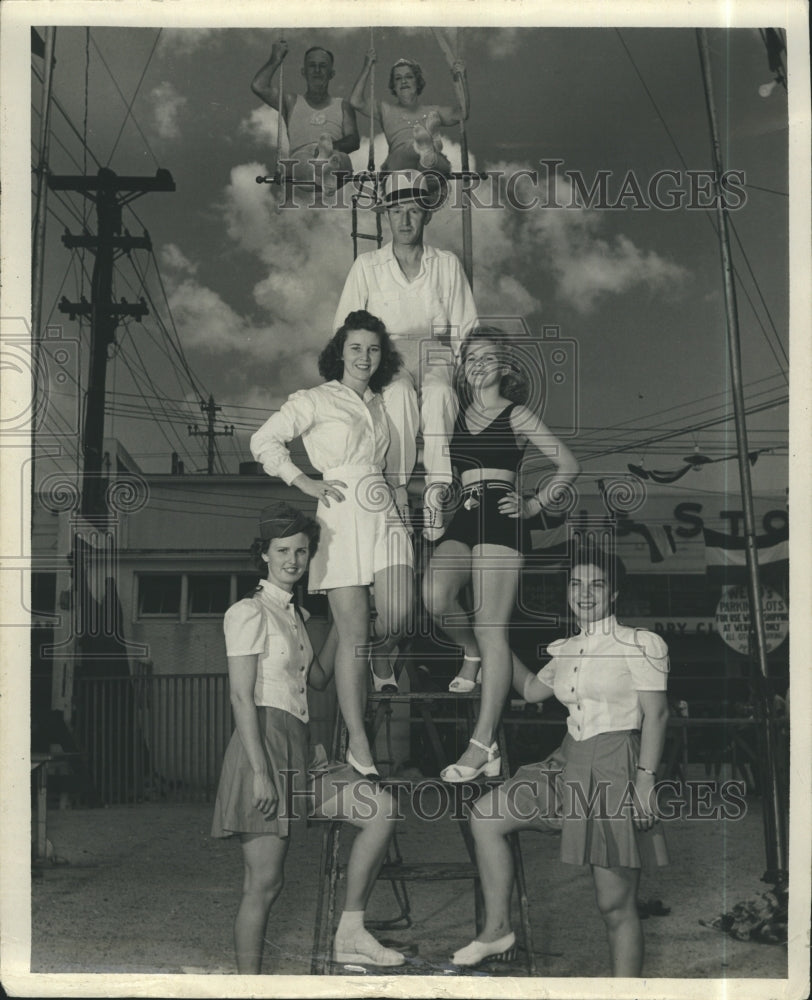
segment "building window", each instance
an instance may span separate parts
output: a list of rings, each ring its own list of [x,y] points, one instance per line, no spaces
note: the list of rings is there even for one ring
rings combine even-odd
[[[231,574],[190,574],[188,578],[188,616],[219,615],[225,613],[231,602]]]
[[[182,579],[181,574],[138,574],[138,608],[139,616],[153,616],[180,617],[181,599]]]
[[[258,586],[259,572],[239,573],[189,573],[171,574],[151,573],[137,574],[137,613],[139,618],[164,617],[184,622],[189,618],[220,617],[236,601],[251,596]],[[330,618],[327,595],[307,594],[307,575],[296,586],[296,596],[300,606],[306,609],[313,619],[326,621]]]
[[[259,572],[255,572],[248,574],[236,574],[236,592],[235,600],[239,600],[248,597],[252,596],[258,585],[259,577]]]

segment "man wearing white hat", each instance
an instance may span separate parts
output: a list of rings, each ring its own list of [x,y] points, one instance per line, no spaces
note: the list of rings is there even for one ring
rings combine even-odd
[[[386,213],[393,239],[381,249],[360,255],[350,269],[336,312],[336,329],[351,311],[363,308],[382,319],[404,360],[404,370],[382,391],[390,425],[390,445],[386,458],[386,477],[396,491],[396,502],[408,523],[407,485],[417,458],[416,438],[418,427],[423,431],[426,490],[424,497],[424,536],[435,541],[442,533],[442,522],[436,487],[452,481],[447,447],[458,409],[452,382],[454,363],[462,341],[476,321],[476,309],[471,290],[457,255],[423,244],[423,232],[440,200],[419,172],[399,171],[386,177],[383,195],[374,211]]]

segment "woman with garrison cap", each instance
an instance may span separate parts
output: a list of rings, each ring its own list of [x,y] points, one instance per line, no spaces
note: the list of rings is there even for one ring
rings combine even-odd
[[[255,540],[251,552],[263,577],[254,593],[233,605],[225,614],[224,625],[231,701],[236,728],[225,754],[215,805],[212,835],[218,837],[240,836],[245,870],[242,895],[234,926],[237,967],[240,974],[260,974],[268,915],[283,886],[284,863],[295,822],[308,813],[323,819],[345,819],[359,828],[348,862],[345,906],[336,932],[334,961],[392,967],[404,963],[404,955],[381,945],[364,927],[364,911],[394,829],[395,807],[388,792],[364,781],[363,798],[355,795],[360,779],[348,764],[328,764],[322,746],[309,746],[306,684],[320,691],[328,683],[332,668],[314,656],[305,625],[307,613],[297,608],[293,593],[319,543],[319,523],[282,502],[264,510],[260,518],[260,537]]]

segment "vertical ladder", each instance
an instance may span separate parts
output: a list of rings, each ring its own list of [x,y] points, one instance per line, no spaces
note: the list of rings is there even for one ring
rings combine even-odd
[[[473,840],[467,819],[456,821],[468,855],[468,861],[445,862],[425,861],[411,862],[403,861],[396,834],[377,880],[389,882],[400,909],[399,915],[393,919],[369,924],[370,928],[409,928],[413,923],[407,884],[467,880],[473,882],[476,931],[481,930],[483,902]],[[333,945],[336,926],[337,885],[344,872],[339,856],[341,822],[333,821],[325,825],[319,875],[319,889],[311,967],[311,975],[346,974],[346,970],[332,962]],[[438,767],[448,764],[433,713],[435,707],[464,702],[468,732],[473,729],[475,707],[479,699],[478,693],[460,695],[443,692],[415,692],[397,694],[371,693],[368,705],[368,719],[372,743],[383,723],[388,729],[393,704],[406,703],[417,710],[417,718],[410,718],[410,724],[422,722]],[[517,833],[508,837],[514,862],[514,879],[519,905],[520,945],[524,950],[526,975],[537,976],[524,867]],[[410,963],[408,959],[404,966],[386,969],[386,974],[431,973],[431,962],[424,959]],[[510,775],[504,727],[500,724],[497,737],[502,759],[502,781]],[[337,711],[333,750],[334,756],[339,759],[346,734]],[[448,970],[448,961],[437,957],[436,972]],[[451,795],[461,787],[448,784]]]
[[[376,232],[372,234],[358,231],[358,203],[361,197],[369,197],[357,191],[351,197],[352,222],[353,260],[357,259],[358,253],[358,239],[375,240],[379,250],[382,245],[383,239],[381,213],[375,211]],[[373,183],[373,189],[376,189],[377,181],[377,174],[356,174],[354,179],[359,178],[363,181],[370,179]]]

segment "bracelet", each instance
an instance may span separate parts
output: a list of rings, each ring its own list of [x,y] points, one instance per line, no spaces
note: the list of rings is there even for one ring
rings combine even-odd
[[[643,772],[652,776],[656,776],[656,771],[646,768],[638,764],[637,766],[637,770]]]

